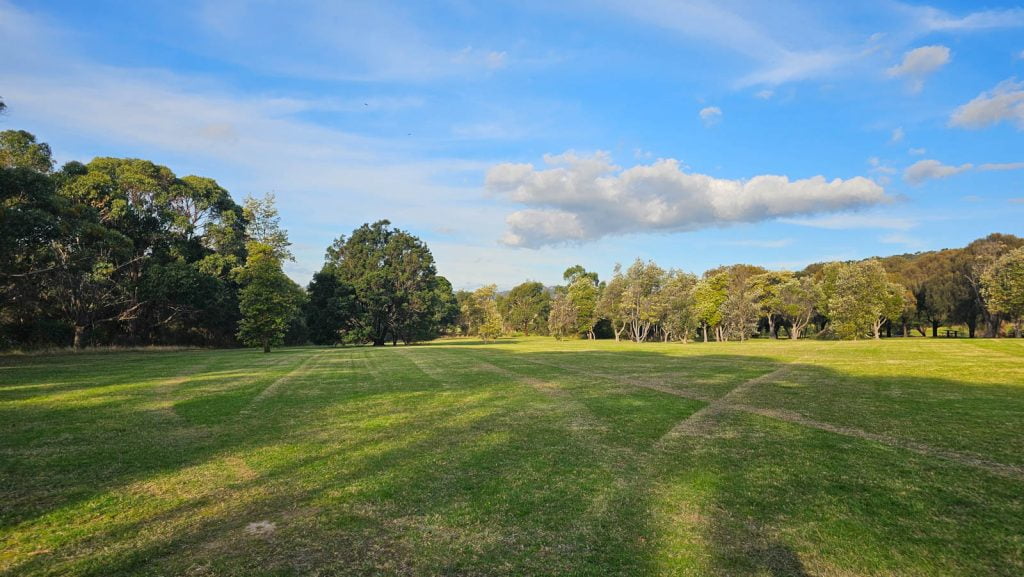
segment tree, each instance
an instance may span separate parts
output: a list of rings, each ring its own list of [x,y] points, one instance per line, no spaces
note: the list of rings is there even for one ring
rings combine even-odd
[[[965,317],[974,312],[981,317],[984,323],[986,337],[997,337],[1003,314],[990,308],[983,284],[984,276],[1002,255],[1016,248],[1024,246],[1024,239],[1012,235],[992,234],[985,238],[974,241],[962,250],[955,266],[966,286],[966,292],[971,295],[973,302],[960,304],[958,316]],[[973,337],[973,328],[969,327]]]
[[[444,299],[438,299],[438,291],[442,286],[436,273],[433,257],[426,244],[416,237],[400,229],[390,228],[390,221],[382,220],[371,224],[365,224],[354,231],[350,237],[340,237],[328,248],[325,266],[336,272],[340,280],[353,288],[356,299],[356,314],[353,320],[360,331],[375,346],[383,345],[386,341],[411,343],[438,329],[434,324],[434,319],[438,318],[438,308],[445,306],[453,297],[450,293],[450,284],[444,283],[449,293]]]
[[[721,330],[721,324],[723,317],[723,307],[728,297],[728,289],[730,282],[729,274],[721,272],[708,276],[706,273],[704,278],[698,282],[695,288],[694,303],[696,318],[702,329],[704,342],[708,342],[708,328],[715,328],[715,340],[723,340],[724,337]]]
[[[307,288],[308,299],[305,309],[306,325],[311,343],[319,345],[334,345],[344,342],[345,333],[352,328],[352,320],[355,315],[355,293],[351,286],[345,284],[330,268],[315,273]]]
[[[825,293],[831,323],[837,335],[843,338],[856,339],[868,333],[876,339],[881,337],[881,329],[888,319],[896,318],[904,308],[904,287],[889,280],[887,272],[877,259],[853,263],[828,263],[824,269],[830,284]]]
[[[1024,321],[1024,248],[1018,248],[1000,256],[985,273],[982,278],[982,288],[989,306],[993,312],[1003,314],[1013,323],[1015,336],[1019,338],[1022,334],[1022,321]]]
[[[773,338],[778,338],[778,331],[777,322],[782,316],[782,304],[780,295],[781,287],[793,279],[793,274],[786,271],[770,271],[752,276],[748,281],[748,284],[760,315],[767,320],[769,335]]]
[[[552,301],[548,319],[548,332],[558,340],[565,338],[572,335],[578,334],[577,330],[578,322],[576,314],[576,310],[567,294],[563,292],[559,292],[555,296]]]
[[[35,135],[23,130],[5,130],[0,133],[0,168],[25,168],[48,175],[53,169],[53,163],[51,149],[47,143],[37,143]]]
[[[638,258],[625,273],[625,285],[622,295],[622,307],[623,315],[631,337],[634,342],[643,342],[647,337],[652,327],[658,321],[658,296],[665,273],[662,269],[652,262],[647,263]]]
[[[779,287],[778,291],[779,305],[779,314],[789,325],[790,339],[799,339],[805,327],[809,324],[815,313],[817,303],[820,299],[819,290],[812,277],[806,276],[799,278],[791,278]]]
[[[731,338],[737,338],[742,341],[746,340],[749,336],[757,331],[760,310],[757,302],[759,294],[749,281],[741,284],[732,283],[725,300],[721,305],[721,330],[724,340]]]
[[[594,327],[598,319],[598,306],[600,291],[597,281],[597,274],[589,273],[573,277],[570,284],[565,290],[568,305],[572,308],[575,321],[573,331],[577,334],[586,334],[588,339],[595,339]]]
[[[472,293],[472,299],[476,313],[478,317],[476,324],[476,334],[484,341],[494,340],[500,337],[503,331],[503,320],[497,307],[497,290],[495,285],[489,285],[480,288]]]
[[[697,324],[695,295],[697,280],[695,276],[678,270],[672,270],[667,273],[660,295],[660,306],[659,321],[665,342],[679,337],[685,344],[693,332]]]
[[[264,353],[269,353],[272,345],[278,345],[282,343],[293,317],[297,315],[302,302],[301,291],[283,272],[276,247],[256,241],[249,243],[247,264],[239,273],[239,278],[243,285],[239,301],[242,319],[239,325],[238,338],[248,346],[261,346]]]
[[[503,300],[502,316],[515,330],[521,331],[528,337],[532,328],[535,332],[542,327],[548,316],[550,305],[550,296],[542,283],[538,282],[527,281],[511,289]]]
[[[616,263],[612,278],[604,288],[600,295],[597,309],[599,317],[608,320],[611,325],[615,340],[619,341],[627,326],[624,297],[627,285],[627,281],[621,270],[621,266]]]
[[[254,241],[270,247],[278,260],[293,260],[293,256],[288,247],[291,245],[287,233],[280,226],[280,219],[275,204],[275,197],[273,193],[266,193],[261,200],[248,195],[244,200],[242,210],[247,238]],[[194,185],[195,189],[203,186]]]

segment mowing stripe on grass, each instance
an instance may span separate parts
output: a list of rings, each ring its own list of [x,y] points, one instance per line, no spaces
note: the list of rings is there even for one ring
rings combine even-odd
[[[257,395],[242,412],[245,413],[251,412],[260,402],[271,396],[275,395],[280,387],[291,382],[297,378],[303,376],[309,372],[314,361],[321,359],[326,354],[321,352],[310,355],[289,372],[272,382]]]
[[[962,465],[984,470],[997,475],[1024,481],[1024,467],[1014,466],[996,462],[960,452],[935,447],[921,443],[869,432],[850,427],[845,427],[814,420],[794,412],[763,408],[741,404],[725,404],[724,409],[754,414],[840,435],[872,441],[889,446],[906,450],[922,455],[952,461]]]

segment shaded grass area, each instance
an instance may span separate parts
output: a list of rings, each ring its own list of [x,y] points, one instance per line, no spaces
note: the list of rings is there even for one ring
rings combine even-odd
[[[0,357],[0,575],[1016,575],[1024,573],[1024,471],[1014,467],[1024,463],[1024,348],[1019,341],[890,340],[879,343],[767,342],[680,345],[517,339],[486,345],[469,341],[443,341],[413,348],[287,349],[264,355],[251,351],[126,352],[97,355]],[[928,447],[925,452],[904,449],[902,441]],[[836,431],[806,426],[806,422],[826,423]],[[980,461],[1004,465],[1000,470],[976,465]]]

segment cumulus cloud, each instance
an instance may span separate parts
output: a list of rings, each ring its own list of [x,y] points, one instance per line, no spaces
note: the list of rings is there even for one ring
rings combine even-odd
[[[890,143],[896,143],[901,142],[905,137],[905,133],[903,127],[897,127],[891,132]]]
[[[908,154],[918,156],[923,155],[927,152],[925,148],[912,148],[908,149]]]
[[[822,175],[794,181],[785,176],[763,175],[746,180],[723,179],[684,171],[677,160],[667,159],[626,169],[614,165],[609,154],[602,151],[589,156],[568,152],[562,155],[544,157],[546,168],[539,169],[530,164],[499,164],[489,170],[485,184],[491,193],[528,207],[507,217],[508,232],[503,240],[507,245],[531,247],[589,240],[609,235],[659,231],[683,231],[780,218],[841,211],[884,203],[890,200],[880,185],[865,177],[827,180]]]
[[[932,159],[927,159],[916,162],[905,170],[904,175],[904,180],[913,185],[918,185],[930,180],[945,178],[969,170],[974,166],[968,162],[959,166],[944,165],[940,161]]]
[[[1024,83],[1011,79],[998,84],[994,89],[981,93],[978,97],[959,107],[953,113],[948,123],[952,126],[973,129],[983,128],[1005,121],[1014,121],[1020,128],[1024,129]]]
[[[908,79],[911,92],[918,92],[923,88],[924,82],[927,77],[950,61],[950,51],[948,47],[937,45],[919,47],[905,53],[901,63],[887,69],[887,74],[891,77],[904,77]]]
[[[712,126],[721,121],[722,113],[720,107],[710,106],[704,108],[699,111],[699,115],[705,126]]]

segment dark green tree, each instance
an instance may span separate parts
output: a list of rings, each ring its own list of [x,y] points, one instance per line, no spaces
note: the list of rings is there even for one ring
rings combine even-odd
[[[391,227],[389,221],[383,220],[371,224],[365,224],[353,232],[350,237],[340,237],[328,248],[326,268],[335,271],[341,281],[353,288],[356,298],[356,314],[353,322],[374,346],[381,346],[390,339],[394,345],[399,339],[407,344],[430,336],[438,328],[432,325],[443,302],[438,297],[439,284],[432,254],[420,239],[404,231]]]

